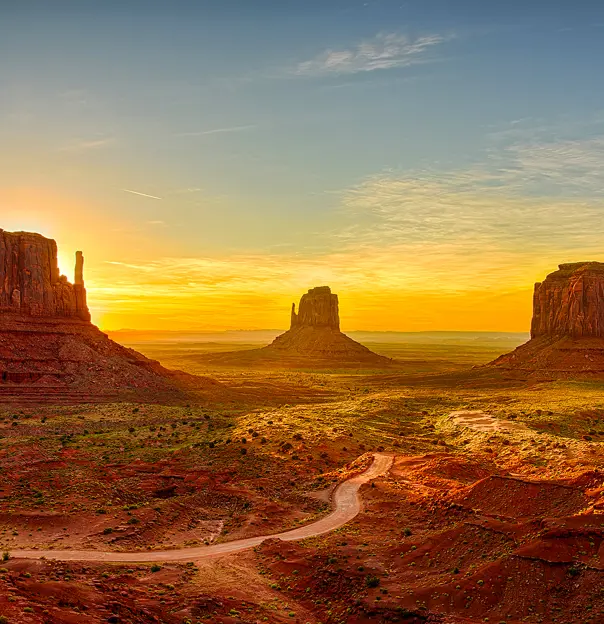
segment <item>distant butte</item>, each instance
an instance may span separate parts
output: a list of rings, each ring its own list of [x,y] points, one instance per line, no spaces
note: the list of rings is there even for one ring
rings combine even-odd
[[[389,367],[393,361],[377,354],[344,334],[340,331],[339,304],[337,295],[332,293],[328,286],[321,286],[309,290],[301,299],[296,313],[296,306],[292,303],[290,329],[276,338],[269,346],[257,349],[205,356],[204,360],[223,365],[248,365],[261,364],[290,367],[315,367],[320,368],[337,366],[344,367]]]
[[[541,378],[572,378],[578,376],[604,377],[604,263],[590,261],[558,265],[560,269],[548,275],[544,281],[535,284],[533,300],[533,314],[530,340],[512,352],[502,356],[488,366]]]
[[[112,341],[91,322],[84,282],[84,258],[82,252],[76,252],[74,284],[59,273],[56,242],[39,234],[24,232],[6,232],[0,228],[0,403],[85,402],[111,397],[135,397],[143,393],[163,396],[177,392],[174,382],[180,377],[191,377],[165,369],[157,362]]]

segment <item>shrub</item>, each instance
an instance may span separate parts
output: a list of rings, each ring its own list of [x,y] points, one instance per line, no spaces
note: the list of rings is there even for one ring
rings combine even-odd
[[[161,570],[162,569],[160,565],[157,564],[153,564],[150,569],[151,569],[151,572],[155,573]]]
[[[374,588],[378,587],[380,583],[380,579],[377,577],[372,575],[368,575],[365,579],[365,583],[368,588]]]
[[[10,552],[8,551],[4,551],[2,555],[2,561],[6,562],[7,561],[10,559]]]

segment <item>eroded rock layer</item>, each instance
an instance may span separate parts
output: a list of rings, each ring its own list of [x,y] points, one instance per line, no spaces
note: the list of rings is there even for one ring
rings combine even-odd
[[[74,285],[64,276],[60,275],[57,258],[57,246],[55,241],[34,233],[20,232],[7,232],[0,229],[0,314],[12,314],[20,316],[79,319],[86,322],[90,321],[83,278],[83,256],[81,251],[76,253],[76,279]]]
[[[604,338],[604,263],[596,262],[581,262],[569,264],[561,264],[556,272],[549,274],[543,282],[535,285],[533,305],[533,316],[531,334],[533,338],[541,336],[594,337]]]
[[[192,381],[191,376],[167,370],[158,363],[113,341],[90,322],[83,272],[84,259],[82,252],[76,252],[75,277],[73,284],[60,274],[57,259],[57,246],[55,241],[34,233],[20,232],[11,233],[0,229],[0,402],[41,401],[59,402],[63,399],[85,401],[108,396],[117,397],[127,392],[133,399],[142,392],[165,396],[180,394],[180,387]]]
[[[339,331],[340,327],[338,298],[336,294],[332,294],[329,286],[323,286],[311,289],[301,297],[297,315],[295,309],[295,304],[292,304],[292,312],[291,325],[290,329],[297,327],[325,327]]]
[[[559,265],[558,270],[548,275],[544,281],[535,285],[533,304],[533,314],[531,330],[531,340],[510,353],[502,356],[493,362],[490,366],[531,377],[543,378],[604,377],[604,263],[594,262],[579,262]]]

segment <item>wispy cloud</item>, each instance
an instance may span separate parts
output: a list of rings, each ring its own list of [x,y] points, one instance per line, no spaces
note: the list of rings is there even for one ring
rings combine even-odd
[[[226,133],[233,133],[247,131],[252,130],[258,127],[258,126],[254,124],[245,125],[228,127],[217,128],[200,131],[178,133],[174,136],[181,137],[188,137],[203,136]]]
[[[82,139],[77,139],[70,142],[60,148],[60,151],[79,152],[98,149],[110,146],[116,143],[115,137],[100,137],[102,138]]]
[[[162,200],[163,198],[156,196],[140,192],[134,190],[126,189],[121,189],[125,192],[157,200]]]
[[[363,41],[353,47],[346,49],[328,49],[313,59],[298,64],[293,73],[299,76],[315,77],[350,74],[406,67],[435,60],[435,57],[431,54],[436,48],[452,38],[451,35],[430,34],[414,38],[405,35],[393,33],[382,33],[371,39]]]

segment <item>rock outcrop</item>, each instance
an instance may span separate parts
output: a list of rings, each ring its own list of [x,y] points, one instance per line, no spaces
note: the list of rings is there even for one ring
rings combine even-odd
[[[531,327],[531,340],[510,353],[500,357],[488,366],[541,378],[571,378],[577,376],[604,376],[604,263],[590,261],[564,264],[559,265],[559,269],[548,275],[544,281],[535,284],[533,300],[533,315]]]
[[[372,367],[389,367],[394,363],[390,359],[379,355],[344,334],[340,330],[339,307],[338,298],[327,285],[311,289],[302,296],[296,314],[296,305],[292,304],[290,329],[276,338],[271,344],[263,348],[204,356],[199,359],[221,365],[240,366],[251,366],[260,365],[291,368],[301,367],[310,368],[343,367],[349,368]]]
[[[291,329],[299,327],[326,327],[338,331],[340,330],[339,309],[338,298],[336,294],[332,294],[329,286],[324,286],[311,289],[301,297],[297,315],[295,309],[295,303],[292,304]]]
[[[59,402],[63,400],[83,402],[109,396],[113,399],[127,393],[129,398],[141,397],[140,392],[160,397],[181,395],[176,382],[186,381],[183,374],[167,370],[158,363],[111,340],[92,323],[87,304],[83,272],[84,260],[82,252],[76,252],[75,277],[73,284],[60,274],[57,259],[57,246],[55,241],[33,233],[19,232],[11,233],[0,229],[0,402]]]
[[[559,270],[548,275],[542,283],[535,283],[531,337],[548,336],[591,337],[604,338],[604,263],[596,262],[581,262],[559,265]]]
[[[57,246],[55,241],[34,233],[20,232],[11,233],[0,229],[0,314],[10,314],[40,318],[70,318],[90,322],[90,315],[86,301],[86,292],[83,279],[83,257],[81,251],[76,254],[76,281],[72,285],[65,276],[60,275],[57,258]]]

